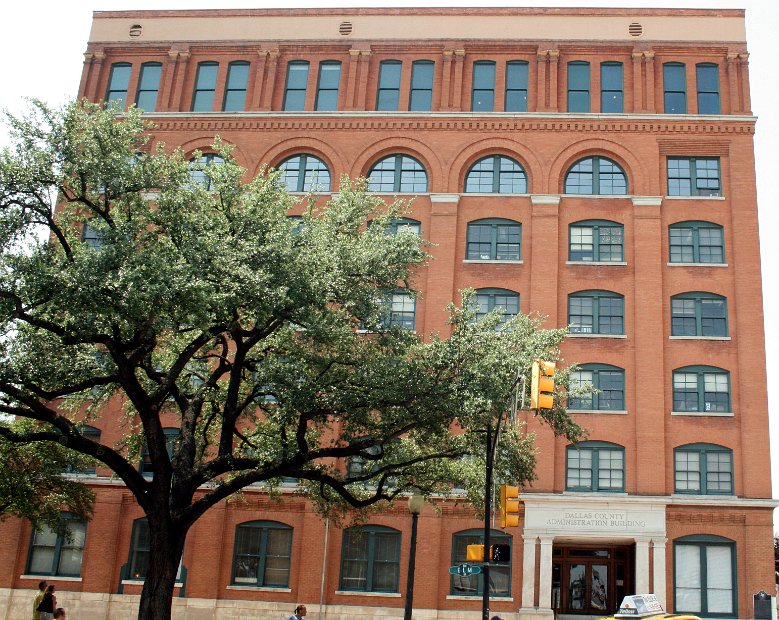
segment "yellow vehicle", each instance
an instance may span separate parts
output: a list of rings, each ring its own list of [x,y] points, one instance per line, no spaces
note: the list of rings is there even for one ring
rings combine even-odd
[[[665,613],[655,594],[637,594],[625,596],[621,604],[618,612],[612,616],[602,618],[599,620],[611,620],[628,618],[646,620],[659,620],[669,618],[676,620],[701,620],[698,616],[687,614],[673,614]]]

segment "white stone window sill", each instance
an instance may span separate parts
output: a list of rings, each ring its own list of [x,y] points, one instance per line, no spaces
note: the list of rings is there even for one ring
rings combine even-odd
[[[728,263],[676,263],[668,262],[666,266],[673,267],[707,267],[724,268],[728,267]]]
[[[523,260],[504,260],[482,259],[465,259],[462,263],[469,264],[523,264]]]
[[[138,585],[143,586],[145,579],[126,579],[121,581],[121,585]],[[175,582],[173,587],[183,587],[183,582]]]
[[[381,196],[429,196],[431,192],[386,192],[370,191],[369,189],[367,193],[374,195]]]
[[[489,192],[460,192],[461,197],[475,196],[480,197],[499,197],[503,198],[510,197],[518,197],[527,198],[532,194],[526,193],[511,193]]]
[[[569,333],[566,337],[573,338],[589,338],[612,339],[625,339],[628,337],[625,335],[611,334],[602,334],[580,333]]]
[[[613,195],[603,194],[605,195],[597,194],[562,194],[561,197],[564,198],[576,198],[599,199],[629,199],[633,198],[633,195]]]
[[[51,581],[56,581],[81,582],[84,580],[80,577],[51,576],[49,575],[20,575],[19,578],[22,579],[33,579]]]
[[[265,587],[245,585],[228,585],[226,590],[247,591],[279,592],[288,593],[292,591],[290,588],[283,588]]]
[[[705,412],[680,412],[672,411],[670,415],[675,416],[698,417],[734,417],[734,412]]]
[[[484,598],[480,595],[477,596],[473,595],[453,595],[451,594],[446,596],[446,600],[455,600],[480,601]],[[491,593],[490,598],[491,601],[502,602],[513,602],[513,597],[498,596]]]
[[[606,490],[598,491],[583,491],[565,490],[562,495],[574,497],[597,497],[601,498],[608,497],[627,497],[628,493],[624,491],[610,491]]]
[[[629,263],[625,262],[613,262],[591,261],[566,261],[566,265],[575,265],[598,266],[625,266]]]
[[[600,414],[611,415],[626,415],[628,414],[627,410],[583,410],[567,409],[567,413],[578,414],[595,414],[602,415]]]
[[[377,592],[353,591],[342,591],[338,590],[334,593],[338,595],[357,596],[382,597],[387,598],[401,598],[401,593]]]
[[[726,197],[722,196],[665,196],[664,198],[668,200],[713,200],[724,201]]]
[[[669,336],[669,340],[693,340],[716,341],[729,341],[732,339],[728,336],[724,337],[717,337],[695,336]]]

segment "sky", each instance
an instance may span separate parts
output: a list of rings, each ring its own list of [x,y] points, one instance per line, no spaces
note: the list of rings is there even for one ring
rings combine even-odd
[[[771,177],[779,173],[779,82],[774,57],[779,26],[779,0],[674,0],[668,1],[594,0],[586,2],[574,0],[529,2],[492,0],[463,2],[458,0],[435,2],[396,0],[388,2],[343,0],[339,2],[258,0],[70,0],[63,2],[48,0],[12,0],[3,10],[5,28],[0,41],[0,93],[0,108],[19,113],[25,106],[24,97],[40,98],[50,104],[64,103],[77,95],[93,10],[277,8],[469,6],[536,7],[705,8],[745,8],[753,112],[758,118],[755,142],[759,217],[760,223],[769,402],[771,422],[773,496],[779,499],[779,287],[773,271],[779,267],[779,242],[769,237],[769,230],[779,229],[779,212],[771,197]],[[7,139],[4,130],[0,128],[0,145]],[[742,395],[743,406],[748,406],[749,395]]]

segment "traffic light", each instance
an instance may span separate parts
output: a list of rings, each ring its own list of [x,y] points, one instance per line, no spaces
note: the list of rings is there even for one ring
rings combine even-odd
[[[500,486],[500,520],[501,528],[512,527],[519,527],[519,487],[502,484]]]
[[[466,561],[471,562],[484,562],[484,544],[474,544],[472,545],[467,545],[466,550]]]
[[[555,363],[539,360],[533,362],[532,369],[530,407],[532,409],[549,409],[553,407],[554,395],[554,383]]]
[[[490,558],[493,563],[510,563],[511,559],[511,548],[509,544],[499,544],[490,546]]]

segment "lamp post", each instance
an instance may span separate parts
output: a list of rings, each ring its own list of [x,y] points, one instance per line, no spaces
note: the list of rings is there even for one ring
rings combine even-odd
[[[409,498],[408,507],[412,517],[412,524],[410,544],[410,549],[404,617],[404,620],[412,620],[413,595],[415,566],[417,531],[418,517],[422,510],[424,505],[424,496],[415,494]]]

